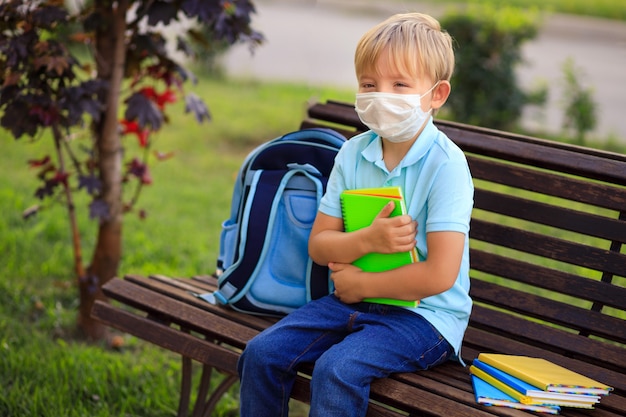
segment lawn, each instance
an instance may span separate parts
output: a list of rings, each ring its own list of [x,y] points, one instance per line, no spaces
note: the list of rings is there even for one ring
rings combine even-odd
[[[439,0],[436,4],[449,4],[455,6],[462,4],[484,4],[488,5],[526,8],[535,7],[542,10],[554,12],[596,17],[609,19],[626,21],[626,2],[622,0],[598,0],[594,1],[582,0],[477,0],[468,0],[464,1],[454,0]]]

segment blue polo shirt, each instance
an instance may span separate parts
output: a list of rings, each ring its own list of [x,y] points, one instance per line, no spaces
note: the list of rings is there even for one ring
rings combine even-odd
[[[430,322],[452,346],[458,355],[473,303],[469,295],[469,226],[473,202],[474,187],[466,159],[462,151],[442,132],[434,125],[431,117],[420,135],[398,166],[389,172],[384,164],[381,138],[371,130],[356,136],[345,143],[337,155],[334,167],[329,179],[326,192],[321,201],[320,211],[327,215],[341,218],[340,193],[345,189],[391,186],[401,186],[406,200],[408,214],[418,222],[417,247],[420,260],[428,258],[426,233],[440,231],[452,231],[465,233],[465,246],[459,274],[452,288],[440,294],[422,299],[418,307],[412,309]]]

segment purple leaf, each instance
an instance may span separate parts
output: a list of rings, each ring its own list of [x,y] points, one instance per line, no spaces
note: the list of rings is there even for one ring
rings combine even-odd
[[[140,92],[136,92],[126,101],[127,107],[124,118],[127,120],[137,120],[141,128],[149,127],[153,130],[159,130],[164,120],[163,115],[156,104],[142,93]]]
[[[198,96],[193,93],[188,93],[185,98],[185,113],[193,112],[195,116],[198,123],[202,123],[205,119],[210,122],[211,118],[211,115],[206,105]]]
[[[169,25],[171,21],[177,19],[178,5],[170,1],[153,0],[149,2],[142,2],[137,12],[140,17],[144,15],[148,17],[148,25],[153,26],[162,23],[165,25]]]
[[[95,175],[92,174],[87,176],[81,175],[78,180],[79,184],[79,189],[85,188],[90,195],[94,195],[101,191],[102,185],[100,179]]]
[[[95,199],[90,203],[89,208],[90,218],[93,219],[97,218],[103,220],[109,218],[109,208],[108,204],[104,201],[100,199]]]

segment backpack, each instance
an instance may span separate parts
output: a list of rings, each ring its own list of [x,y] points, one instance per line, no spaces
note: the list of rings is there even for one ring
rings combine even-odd
[[[206,300],[229,306],[236,310],[253,314],[280,316],[286,314],[307,303],[330,293],[332,289],[328,268],[314,263],[308,255],[308,238],[337,153],[346,139],[332,129],[312,128],[293,132],[274,139],[256,148],[247,156],[239,170],[232,197],[230,218],[222,223],[219,257],[217,263],[218,291],[200,296]]]

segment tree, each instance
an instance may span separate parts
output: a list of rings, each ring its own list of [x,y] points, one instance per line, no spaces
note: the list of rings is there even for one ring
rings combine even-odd
[[[546,100],[548,92],[544,89],[528,93],[521,90],[518,85],[515,69],[522,62],[521,49],[522,44],[536,36],[540,22],[538,13],[532,9],[524,9],[478,5],[449,12],[441,21],[442,27],[448,30],[457,45],[455,53],[456,62],[455,71],[452,77],[453,93],[448,100],[447,105],[456,121],[500,129],[511,129],[521,115],[523,107],[527,104],[543,104]]]
[[[175,25],[189,37],[176,36],[177,49],[189,54],[193,51],[187,39],[203,40],[206,44],[247,42],[252,48],[262,42],[262,35],[250,28],[251,16],[256,10],[249,0],[75,0],[76,10],[71,12],[63,0],[0,0],[0,125],[10,131],[16,140],[26,135],[38,140],[51,140],[52,154],[33,158],[29,164],[37,169],[41,183],[35,193],[41,199],[61,199],[67,208],[71,231],[75,273],[79,296],[78,328],[88,339],[97,340],[107,337],[106,328],[89,317],[94,300],[105,299],[100,287],[117,274],[122,252],[121,246],[123,215],[131,211],[142,187],[152,182],[149,171],[151,133],[159,130],[166,120],[166,105],[176,100],[179,94],[185,97],[186,112],[191,112],[200,123],[210,119],[208,108],[200,98],[184,89],[185,82],[195,80],[192,74],[170,57],[167,40],[162,31]],[[97,238],[90,263],[85,267],[81,251],[81,234],[77,226],[74,194],[79,191],[90,194],[89,214],[97,223]],[[125,155],[121,137],[127,134],[135,135],[144,151],[142,156]],[[93,58],[81,64],[72,45],[86,45]],[[123,201],[123,189],[130,186],[136,187],[132,201]],[[36,206],[25,211],[25,218],[38,211]],[[210,39],[201,39],[208,33]]]
[[[579,79],[585,75],[580,68],[576,67],[573,58],[566,59],[562,66],[564,77],[563,99],[564,113],[563,127],[567,130],[574,130],[577,144],[584,145],[586,134],[595,128],[597,124],[597,119],[596,104],[593,98],[593,92],[591,88],[584,88]]]

